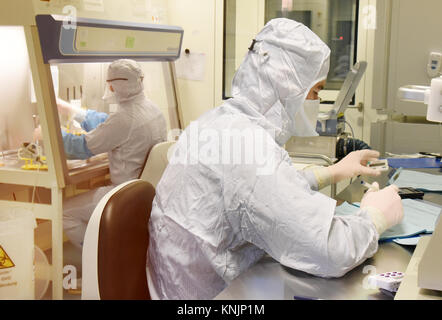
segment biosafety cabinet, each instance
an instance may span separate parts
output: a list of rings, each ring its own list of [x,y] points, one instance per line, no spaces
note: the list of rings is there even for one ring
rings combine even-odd
[[[109,175],[107,156],[103,154],[86,161],[66,160],[60,128],[72,130],[57,110],[56,97],[77,101],[83,108],[86,103],[90,105],[102,96],[105,80],[100,70],[105,70],[108,63],[121,58],[136,59],[143,67],[150,68],[148,74],[157,74],[156,82],[151,83],[160,91],[164,101],[162,108],[168,122],[169,129],[181,128],[182,121],[173,62],[180,56],[184,31],[181,27],[137,22],[133,15],[133,6],[127,6],[120,12],[125,21],[100,19],[96,17],[118,17],[118,9],[121,1],[106,1],[106,8],[100,6],[98,1],[84,1],[78,4],[79,12],[59,1],[41,1],[15,0],[2,3],[0,14],[2,73],[0,77],[2,91],[0,126],[0,208],[23,208],[34,213],[39,225],[38,231],[46,238],[51,254],[48,280],[52,282],[52,299],[63,299],[63,199],[108,183]],[[89,83],[74,86],[68,85],[70,72],[76,72],[79,65]],[[36,142],[33,136],[34,128],[41,126],[42,142]],[[107,105],[103,111],[112,111]],[[86,3],[93,7],[86,10]],[[146,15],[139,20],[147,21]]]

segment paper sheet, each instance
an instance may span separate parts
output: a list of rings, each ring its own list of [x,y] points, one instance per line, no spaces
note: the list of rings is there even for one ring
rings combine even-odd
[[[360,210],[359,205],[360,204],[357,204],[358,206],[353,205],[347,202],[345,202],[339,206],[336,207],[335,213],[338,215],[351,215],[355,214]]]
[[[399,187],[409,187],[417,189],[426,190],[435,192],[436,191],[442,192],[442,175],[436,175],[420,172],[409,170],[403,170],[400,174],[398,179],[393,183]]]
[[[206,55],[202,53],[190,53],[188,54],[182,53],[180,58],[175,63],[177,78],[189,80],[200,81],[204,81],[206,59]]]
[[[413,237],[411,238],[396,239],[392,241],[394,242],[401,245],[408,246],[416,246],[418,243],[420,239],[420,237]]]
[[[438,218],[441,212],[441,207],[431,205],[425,202],[409,199],[404,199],[402,202],[404,210],[404,218],[401,223],[388,230],[381,235],[380,240],[384,240],[409,237],[424,233],[431,233],[433,232]],[[359,207],[346,202],[336,208],[336,215],[348,215],[355,214],[360,210]]]

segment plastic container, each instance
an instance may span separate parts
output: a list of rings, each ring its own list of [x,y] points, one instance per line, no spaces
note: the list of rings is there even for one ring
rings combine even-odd
[[[31,300],[35,299],[34,260],[34,230],[36,227],[36,222],[34,214],[30,211],[20,208],[3,208],[0,208],[0,299],[5,300]]]

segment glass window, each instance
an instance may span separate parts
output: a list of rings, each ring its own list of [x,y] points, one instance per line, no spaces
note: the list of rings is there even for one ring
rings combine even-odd
[[[24,144],[28,145],[33,142],[34,129],[38,126],[39,116],[34,97],[31,92],[32,76],[30,69],[30,65],[27,45],[23,26],[0,26],[0,37],[3,41],[0,45],[0,94],[1,98],[0,115],[0,167],[9,165],[17,169],[26,163],[19,159],[18,150],[24,146]],[[44,148],[44,144],[39,146]]]
[[[357,25],[359,0],[265,0],[261,1],[241,0],[225,0],[224,48],[224,85],[223,89],[224,99],[231,97],[231,84],[233,77],[254,37],[269,20],[281,17],[295,20],[304,24],[317,34],[331,49],[330,70],[324,92],[339,91],[351,66],[356,62]],[[334,94],[326,95],[325,100],[333,99]],[[261,2],[265,5],[263,9],[259,8]]]

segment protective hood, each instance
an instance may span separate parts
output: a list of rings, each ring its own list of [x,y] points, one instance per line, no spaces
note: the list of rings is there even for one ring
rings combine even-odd
[[[106,92],[105,96],[107,100],[112,100],[110,95],[114,95],[114,102],[119,103],[125,102],[131,100],[143,92],[144,88],[143,82],[144,74],[140,66],[136,61],[127,59],[121,59],[116,61],[115,61],[109,66],[107,76],[107,83],[113,87],[114,91],[113,93]]]
[[[280,145],[284,145],[290,137],[296,135],[295,115],[300,111],[311,88],[317,83],[326,79],[329,69],[330,49],[319,37],[308,28],[302,24],[292,20],[283,18],[270,20],[256,37],[245,58],[235,75],[232,86],[233,99],[230,100],[229,105],[240,110],[274,135],[276,142]]]

